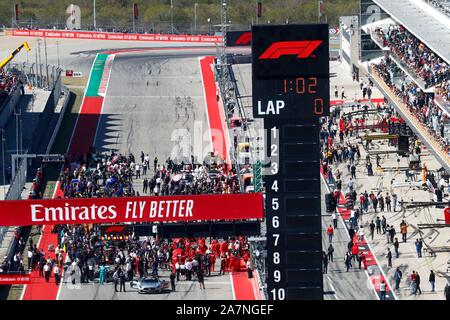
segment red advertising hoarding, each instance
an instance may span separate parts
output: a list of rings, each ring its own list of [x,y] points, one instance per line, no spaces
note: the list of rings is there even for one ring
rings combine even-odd
[[[30,284],[31,282],[30,275],[28,274],[19,274],[21,275],[15,274],[0,274],[0,285],[4,285],[23,284]]]
[[[261,192],[251,194],[224,194],[176,196],[138,197],[116,198],[92,198],[49,200],[12,200],[0,201],[0,226],[20,226],[42,224],[48,225],[57,224],[79,224],[102,223],[135,222],[157,222],[209,220],[230,220],[260,218],[264,218],[263,199]]]
[[[112,33],[101,32],[79,31],[53,30],[12,30],[12,35],[15,36],[38,37],[54,38],[75,39],[108,40],[146,41],[180,42],[218,43],[223,41],[221,36],[187,35],[178,35],[156,34],[134,34]]]

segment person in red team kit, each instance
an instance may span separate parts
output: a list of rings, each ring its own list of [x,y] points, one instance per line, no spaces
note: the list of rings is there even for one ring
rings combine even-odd
[[[358,257],[359,252],[359,248],[357,244],[356,243],[352,245],[351,252],[353,261],[356,261]]]
[[[334,234],[334,230],[332,226],[330,224],[329,227],[328,227],[326,232],[327,232],[329,239],[330,244],[332,241],[333,236]]]

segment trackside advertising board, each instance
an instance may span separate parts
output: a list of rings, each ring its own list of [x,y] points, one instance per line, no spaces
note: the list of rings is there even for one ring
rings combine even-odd
[[[157,34],[134,34],[112,33],[100,32],[78,31],[44,30],[12,30],[12,36],[39,37],[53,38],[76,39],[107,40],[117,40],[140,41],[156,41],[179,42],[190,42],[213,43],[221,43],[223,38],[218,36],[175,35]]]
[[[250,30],[246,30],[248,31],[228,31],[227,34],[227,46],[231,47],[236,46],[251,46],[252,34]]]
[[[4,285],[21,284],[29,284],[31,283],[31,279],[29,274],[0,274],[0,285]]]
[[[55,224],[79,224],[102,223],[135,222],[156,222],[207,220],[230,220],[260,218],[264,218],[263,199],[261,192],[251,194],[225,194],[178,196],[139,197],[115,198],[85,198],[53,200],[22,200],[0,201],[0,226],[20,226],[40,224],[50,225]]]

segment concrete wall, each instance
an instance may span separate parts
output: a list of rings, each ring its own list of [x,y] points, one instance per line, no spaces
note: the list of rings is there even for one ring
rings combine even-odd
[[[33,133],[33,137],[29,151],[31,153],[42,154],[46,152],[48,144],[50,140],[51,135],[48,134],[50,124],[53,118],[56,107],[60,98],[62,89],[61,84],[61,78],[62,77],[58,76],[56,83],[40,116],[39,122],[36,128]]]
[[[354,72],[358,75],[359,74],[360,46],[360,36],[359,27],[358,16],[344,16],[340,18],[340,30],[341,42],[340,49],[342,60],[346,62],[350,67],[350,75]]]
[[[16,106],[20,100],[21,96],[20,89],[19,85],[14,91],[10,97],[8,99],[0,111],[0,128],[5,128],[8,121],[13,113]]]

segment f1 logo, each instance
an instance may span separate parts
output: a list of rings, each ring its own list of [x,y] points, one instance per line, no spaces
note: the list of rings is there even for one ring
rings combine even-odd
[[[251,32],[246,32],[239,36],[239,37],[235,42],[236,45],[245,45],[250,43],[252,39],[252,35]]]
[[[311,56],[314,51],[323,41],[321,40],[309,40],[305,41],[282,41],[273,43],[260,55],[259,59],[278,59],[285,55],[297,55],[297,58],[303,59]]]

